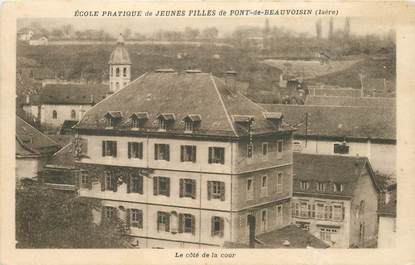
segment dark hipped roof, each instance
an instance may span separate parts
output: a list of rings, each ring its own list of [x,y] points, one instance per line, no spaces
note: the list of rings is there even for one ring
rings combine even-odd
[[[351,106],[374,107],[383,108],[388,106],[394,108],[396,105],[396,98],[374,97],[352,97],[330,96],[307,96],[305,103],[305,105],[312,105],[335,106]]]
[[[75,105],[84,104],[91,104],[91,100],[92,98],[95,104],[105,98],[106,94],[109,90],[108,85],[102,84],[48,84],[43,88],[41,89],[40,94],[34,101],[35,97],[31,97],[31,101],[29,104],[37,105],[44,104],[77,104]]]
[[[329,106],[288,105],[278,104],[260,104],[269,111],[282,112],[284,116],[284,121],[297,128],[295,135],[306,136],[306,125],[305,121],[306,113],[310,113],[308,121],[308,136],[320,137],[351,138],[360,139],[387,140],[396,140],[396,113],[395,109],[388,106],[376,108],[371,107]]]
[[[71,168],[76,168],[76,164],[74,159],[73,148],[73,144],[69,143],[61,149],[54,154],[48,162],[46,166],[46,167]]]
[[[175,121],[170,127],[167,133],[179,132],[184,130],[184,122],[180,122],[187,116],[196,113],[202,118],[199,128],[195,133],[207,135],[238,136],[245,134],[236,128],[232,119],[232,115],[252,115],[255,120],[255,129],[253,133],[275,132],[276,130],[272,122],[266,120],[263,114],[265,110],[242,95],[238,92],[228,88],[224,81],[207,73],[164,73],[154,72],[145,74],[105,100],[90,109],[76,127],[82,129],[105,129],[105,122],[104,115],[109,111],[120,111],[123,115],[122,121],[116,126],[116,130],[130,130],[130,118],[133,113],[144,112],[149,113],[149,119],[142,127],[147,131],[157,131],[157,117],[161,114],[172,113],[175,117]]]
[[[56,151],[58,148],[58,144],[50,138],[35,128],[30,125],[22,119],[16,115],[16,155],[28,155],[32,154],[32,155],[36,154],[41,155]]]
[[[329,246],[323,241],[313,235],[307,231],[305,231],[293,224],[281,228],[264,233],[260,235],[256,236],[255,248],[305,248],[309,247],[314,248],[328,248]],[[225,242],[224,247],[227,248],[248,248],[248,244],[244,242]],[[283,244],[288,242],[290,244]]]
[[[113,52],[111,53],[109,62],[108,63],[108,64],[119,65],[131,65],[131,62],[128,51],[127,50],[124,45],[124,40],[122,36],[120,35],[117,41],[117,45]]]
[[[376,189],[378,189],[370,163],[366,157],[362,157],[334,155],[308,154],[293,152],[293,193],[309,194],[330,195],[352,196],[356,183],[366,169],[371,177],[371,178]],[[326,188],[325,192],[317,191],[317,182],[326,183]],[[305,190],[300,189],[300,181],[308,181],[310,184],[309,189]],[[334,183],[343,184],[343,191],[339,192],[334,192]]]

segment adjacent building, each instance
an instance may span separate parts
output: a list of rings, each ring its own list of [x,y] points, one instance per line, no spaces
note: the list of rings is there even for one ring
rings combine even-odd
[[[378,213],[379,219],[378,245],[379,248],[392,248],[396,247],[396,219],[397,197],[397,185],[393,184],[388,187],[386,193],[384,205],[381,205]]]
[[[17,116],[16,117],[16,179],[20,180],[24,178],[29,178],[33,179],[38,177],[38,173],[43,167],[47,161],[59,148],[58,144],[50,138]]]
[[[377,243],[377,234],[378,230],[377,217],[379,190],[372,168],[368,159],[363,157],[355,157],[309,154],[294,153],[293,168],[293,188],[292,211],[293,223],[306,230],[335,248],[358,248],[375,247]]]
[[[292,193],[292,128],[282,122],[282,114],[268,111],[241,95],[230,82],[196,70],[177,72],[170,70],[159,70],[141,76],[89,110],[75,127],[78,141],[83,147],[79,157],[78,165],[84,172],[80,178],[80,196],[101,199],[103,207],[100,212],[94,212],[96,222],[103,222],[117,216],[124,220],[131,236],[141,248],[220,247],[226,242],[248,242],[248,216],[253,216],[257,222],[255,233],[259,235],[291,223],[290,200]]]
[[[396,112],[395,108],[388,106],[381,107],[361,106],[334,106],[263,104],[261,106],[269,111],[284,113],[284,120],[291,125],[297,128],[294,134],[294,151],[303,153],[318,154],[324,154],[348,156],[362,156],[368,158],[374,170],[396,177]]]

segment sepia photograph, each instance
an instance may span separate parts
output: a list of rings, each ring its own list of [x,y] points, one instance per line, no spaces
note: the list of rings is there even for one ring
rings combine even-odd
[[[80,18],[21,18],[17,20],[16,51],[16,171],[15,210],[16,248],[260,248],[394,248],[396,239],[397,174],[396,167],[396,34],[393,22],[359,17],[328,17],[286,18],[261,16],[253,18],[144,18],[140,20],[112,18],[92,18],[86,23]]]

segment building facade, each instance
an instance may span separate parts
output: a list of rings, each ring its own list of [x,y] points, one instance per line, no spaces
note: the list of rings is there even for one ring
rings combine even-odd
[[[388,187],[387,190],[384,203],[380,208],[378,213],[379,219],[378,245],[379,248],[395,248],[397,240],[396,237],[396,217],[397,195],[397,185],[393,184]]]
[[[294,153],[294,193],[292,203],[292,214],[294,223],[336,248],[357,248],[376,247],[378,229],[376,213],[378,208],[379,189],[375,181],[373,171],[367,158],[362,158],[322,155]]]
[[[78,163],[87,174],[80,178],[80,196],[97,198],[102,201],[103,208],[94,214],[96,222],[102,222],[116,215],[126,223],[131,237],[143,248],[220,247],[226,242],[248,241],[248,230],[247,215],[254,215],[257,221],[257,235],[290,224],[290,198],[292,194],[292,128],[282,124],[282,114],[268,112],[240,94],[224,81],[209,74],[192,71],[182,73],[161,71],[143,75],[88,111],[76,127],[78,136],[87,146]],[[219,106],[213,109],[209,106]]]

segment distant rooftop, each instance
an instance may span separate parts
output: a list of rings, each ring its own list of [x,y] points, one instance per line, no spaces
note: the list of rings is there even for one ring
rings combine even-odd
[[[310,95],[306,97],[305,105],[310,105],[333,106],[350,106],[373,107],[381,108],[385,107],[389,107],[393,108],[396,107],[396,98],[374,97],[357,97],[335,96],[312,96]]]

